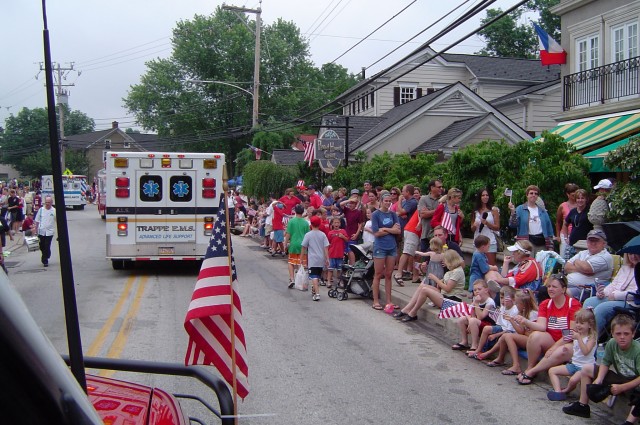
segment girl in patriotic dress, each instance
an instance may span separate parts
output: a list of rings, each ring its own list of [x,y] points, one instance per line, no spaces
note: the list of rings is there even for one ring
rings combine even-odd
[[[462,191],[456,188],[451,188],[448,192],[446,202],[438,205],[431,220],[431,228],[435,228],[437,226],[441,226],[448,230],[449,238],[459,244],[461,240],[461,234],[460,230],[464,217],[464,213],[460,210],[459,205],[462,199]]]

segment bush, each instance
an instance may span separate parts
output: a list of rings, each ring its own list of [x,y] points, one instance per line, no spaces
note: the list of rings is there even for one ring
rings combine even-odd
[[[629,143],[609,153],[604,162],[607,167],[613,170],[629,171],[629,182],[617,182],[615,188],[609,195],[608,199],[611,204],[611,210],[608,216],[608,221],[632,221],[640,219],[640,141],[640,137],[633,137]]]
[[[248,195],[266,199],[271,193],[278,197],[283,193],[286,188],[293,187],[297,179],[296,172],[286,167],[277,165],[269,161],[253,161],[246,165],[243,171],[243,192]]]

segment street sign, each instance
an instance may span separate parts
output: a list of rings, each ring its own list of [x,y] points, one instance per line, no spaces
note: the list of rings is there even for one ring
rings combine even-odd
[[[323,133],[319,139],[316,139],[316,157],[323,171],[327,173],[332,174],[345,158],[345,140],[340,138],[335,130],[329,129]]]
[[[63,175],[73,175],[73,172],[69,169],[67,168],[63,173]]]

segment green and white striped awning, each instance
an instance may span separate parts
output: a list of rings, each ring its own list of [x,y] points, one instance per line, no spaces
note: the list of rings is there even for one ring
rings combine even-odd
[[[640,112],[631,114],[588,120],[575,121],[561,124],[549,131],[563,137],[567,143],[573,146],[578,152],[587,150],[588,151],[606,145],[608,141],[618,141],[622,137],[627,137],[640,132]]]
[[[629,137],[614,143],[610,144],[599,149],[595,150],[583,155],[587,159],[591,162],[591,167],[590,172],[594,173],[599,172],[621,172],[629,170],[614,169],[610,169],[604,165],[604,160],[608,155],[612,151],[616,149],[629,143],[632,138],[633,137]]]

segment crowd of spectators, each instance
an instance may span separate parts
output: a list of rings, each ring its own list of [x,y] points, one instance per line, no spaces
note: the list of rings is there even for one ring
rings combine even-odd
[[[374,309],[383,310],[402,322],[418,321],[418,312],[426,302],[438,308],[462,301],[470,307],[469,314],[459,319],[460,341],[451,347],[493,367],[505,366],[502,375],[513,375],[519,385],[530,385],[538,374],[550,370],[554,389],[547,394],[550,400],[563,400],[579,384],[595,379],[599,385],[613,373],[608,367],[620,362],[620,357],[613,358],[619,347],[634,347],[623,370],[615,369],[625,391],[637,387],[636,377],[640,375],[640,342],[626,342],[610,324],[615,315],[614,307],[626,306],[629,295],[637,291],[634,269],[640,258],[637,254],[625,254],[623,264],[614,276],[614,260],[607,247],[607,237],[601,228],[602,210],[608,208],[605,195],[613,188],[610,180],[602,180],[595,187],[597,197],[589,204],[589,192],[570,183],[565,186],[567,201],[561,204],[553,218],[545,206],[538,186],[530,185],[525,189],[526,199],[520,204],[508,203],[508,224],[515,234],[515,242],[505,250],[501,236],[501,216],[489,189],[483,188],[474,195],[475,207],[470,216],[475,248],[467,276],[461,248],[464,213],[460,206],[465,193],[456,187],[445,191],[441,180],[435,180],[428,183],[424,195],[413,185],[385,189],[364,181],[362,188],[325,188],[321,191],[312,185],[287,189],[282,197],[273,196],[261,205],[238,199],[239,193],[229,192],[229,206],[234,207],[237,223],[243,226],[242,236],[257,236],[272,256],[288,254],[289,287],[293,287],[295,268],[305,265],[305,257],[300,255],[299,244],[313,219],[328,240],[328,288],[338,284],[343,260],[353,265],[355,258],[351,246],[358,243],[370,251],[375,272],[372,284]],[[405,286],[408,280],[418,285],[406,306],[392,305],[391,285]],[[608,375],[583,365],[593,361],[596,341],[606,343],[606,354],[600,370],[607,368]],[[554,275],[535,259],[539,253],[561,259],[562,271]],[[568,414],[589,417],[587,401],[581,394],[580,400],[562,409]],[[522,354],[528,360],[522,371],[519,358]],[[624,335],[629,323],[619,320]],[[565,387],[561,383],[561,377],[571,377]],[[629,415],[628,423],[635,423],[637,415]],[[586,249],[576,249],[579,242],[586,244]],[[503,256],[502,266],[498,266],[498,254]],[[512,365],[505,364],[508,355]]]

